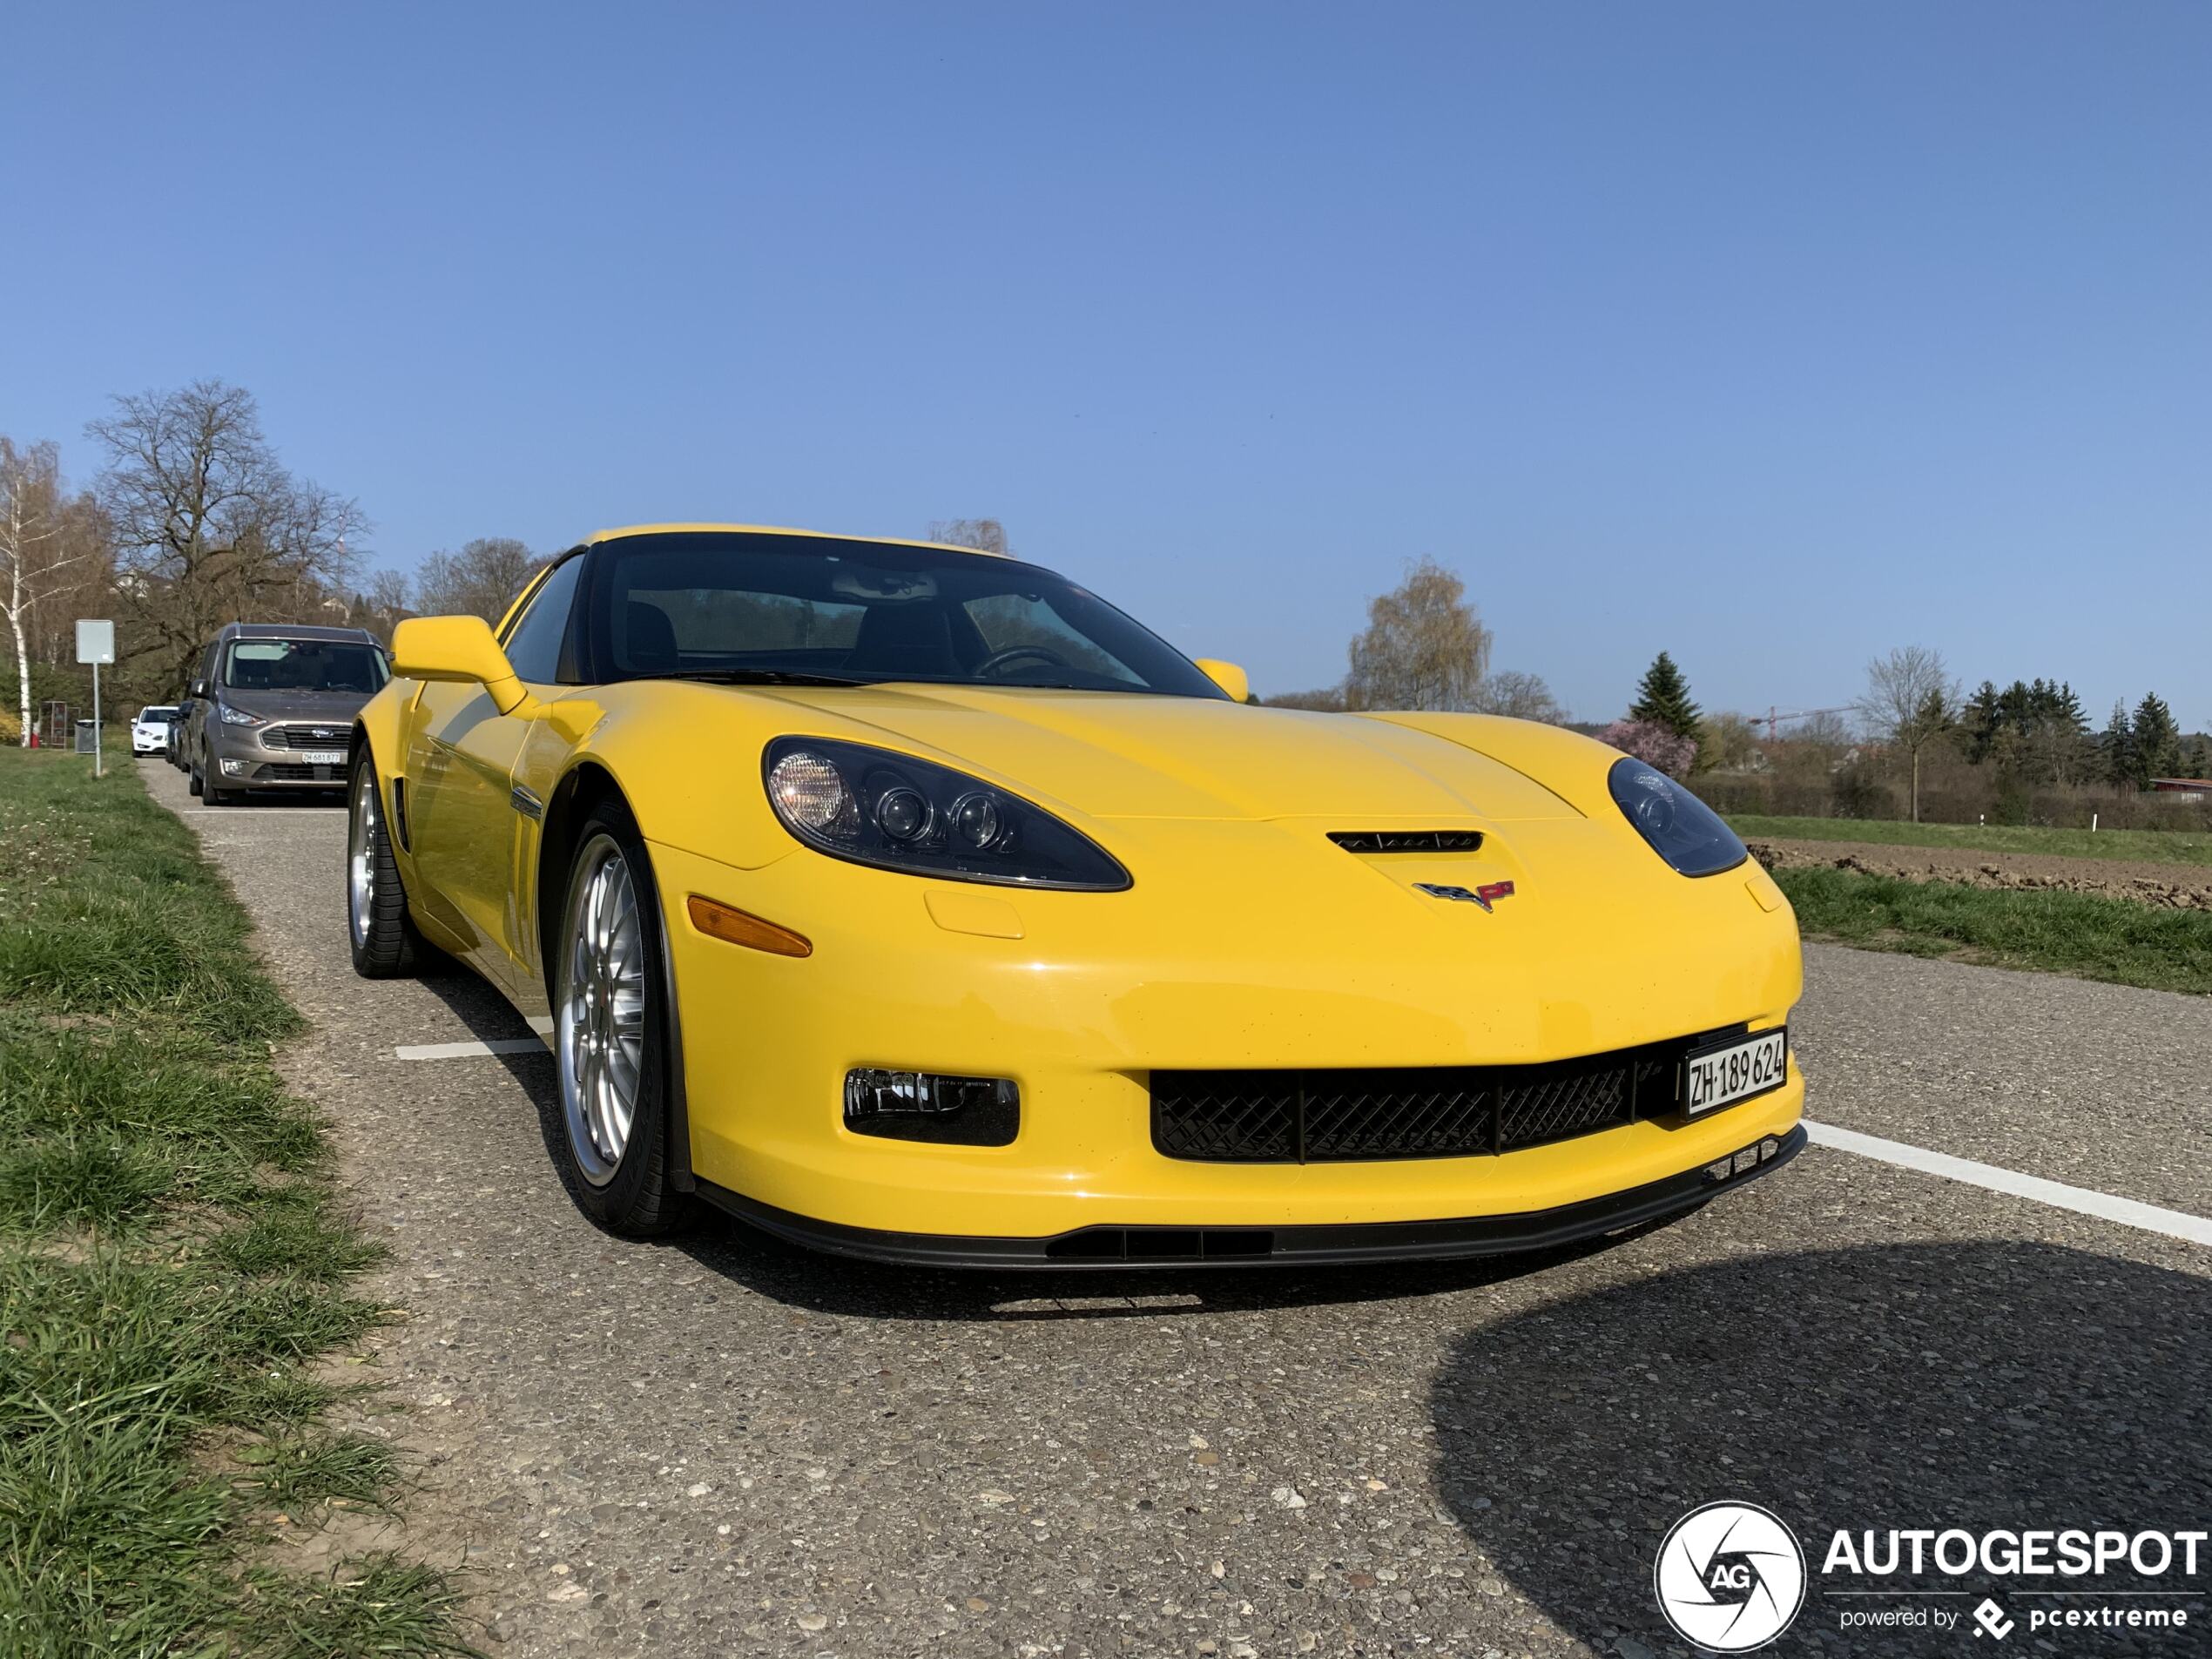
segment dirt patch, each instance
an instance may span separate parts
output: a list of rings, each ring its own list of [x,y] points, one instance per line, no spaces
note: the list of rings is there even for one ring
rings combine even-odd
[[[1830,867],[1914,881],[1944,881],[1989,889],[2063,891],[2128,900],[2155,907],[2212,912],[2212,871],[2200,866],[1850,842],[1763,839],[1746,841],[1752,856],[1769,869]]]

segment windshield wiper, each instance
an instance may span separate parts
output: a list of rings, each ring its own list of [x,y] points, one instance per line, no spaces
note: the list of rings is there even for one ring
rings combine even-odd
[[[769,668],[683,671],[627,675],[626,679],[664,680],[676,679],[727,685],[784,685],[830,687],[854,687],[873,683],[867,680],[797,671]]]

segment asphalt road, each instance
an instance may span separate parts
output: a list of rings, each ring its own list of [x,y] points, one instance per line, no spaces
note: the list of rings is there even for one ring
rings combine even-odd
[[[1652,1554],[1666,1527],[1698,1503],[1739,1497],[1782,1514],[1813,1554],[1814,1593],[1778,1651],[1860,1653],[1974,1649],[1968,1630],[1848,1631],[1820,1556],[1835,1527],[2204,1527],[2212,1502],[2212,1249],[1818,1146],[1775,1177],[1656,1232],[1515,1264],[1133,1278],[989,1278],[869,1268],[813,1258],[726,1224],[679,1244],[633,1244],[596,1231],[563,1197],[541,1138],[551,1062],[539,1055],[401,1062],[400,1046],[527,1035],[521,1021],[473,981],[363,983],[348,968],[342,935],[342,814],[324,807],[202,809],[166,766],[145,766],[156,794],[187,816],[257,919],[269,958],[314,1026],[287,1066],[331,1120],[361,1213],[394,1251],[375,1291],[408,1312],[373,1354],[394,1408],[369,1420],[418,1457],[423,1486],[395,1544],[469,1563],[498,1654],[1619,1654],[1682,1652],[1652,1600]],[[1796,1027],[1819,1120],[2202,1216],[2212,1214],[2212,1001],[1818,948]],[[2203,1632],[2030,1638],[2021,1587],[1992,1585],[2022,1625],[2007,1647],[2082,1654],[2202,1652]]]

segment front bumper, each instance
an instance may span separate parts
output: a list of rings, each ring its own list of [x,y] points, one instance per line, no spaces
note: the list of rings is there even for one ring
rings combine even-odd
[[[209,765],[217,786],[226,789],[273,790],[287,789],[330,790],[345,788],[347,780],[346,765],[312,765],[302,761],[299,753],[269,750],[261,744],[259,728],[221,727],[212,718],[208,726]],[[342,750],[346,745],[338,742],[332,746]],[[226,762],[235,764],[234,771]]]
[[[1544,1211],[1427,1221],[1245,1228],[1089,1226],[1042,1238],[918,1234],[839,1225],[779,1210],[702,1181],[700,1195],[725,1211],[786,1241],[838,1256],[907,1265],[1008,1271],[1066,1271],[1285,1265],[1353,1265],[1408,1261],[1440,1261],[1555,1249],[1684,1214],[1723,1192],[1737,1190],[1790,1162],[1805,1145],[1805,1130],[1800,1126],[1760,1141],[1767,1154],[1742,1173],[1716,1177],[1703,1166],[1645,1185]]]
[[[1797,1124],[1804,1085],[1793,1063],[1783,1089],[1691,1122],[1654,1117],[1501,1155],[1345,1163],[1210,1163],[1165,1156],[1152,1143],[1150,1076],[1154,1070],[1506,1065],[1607,1053],[1737,1023],[1780,1025],[1802,988],[1795,919],[1755,867],[1703,881],[1649,880],[1624,920],[1604,836],[1568,826],[1554,832],[1580,879],[1525,880],[1512,906],[1429,905],[1396,912],[1369,881],[1421,878],[1410,864],[1335,889],[1304,881],[1293,856],[1271,868],[1268,834],[1232,825],[1217,855],[1151,861],[1131,893],[1105,895],[957,889],[799,853],[745,871],[657,842],[651,846],[678,989],[691,1164],[704,1192],[787,1237],[902,1260],[1067,1259],[1051,1243],[1093,1229],[1267,1232],[1266,1258],[1333,1259],[1536,1246],[1586,1204],[1696,1203],[1666,1184]],[[930,1144],[852,1133],[840,1109],[846,1069],[868,1065],[1014,1079],[1022,1095],[1021,1131],[1004,1146]],[[685,919],[689,894],[735,904],[811,937],[810,958],[772,956],[700,935]],[[1231,911],[1217,872],[1234,868],[1254,900]],[[1128,824],[1116,839],[1142,858],[1148,830]],[[1184,822],[1171,832],[1179,849],[1215,831]]]

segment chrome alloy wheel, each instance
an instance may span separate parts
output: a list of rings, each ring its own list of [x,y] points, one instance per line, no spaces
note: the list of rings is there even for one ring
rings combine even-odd
[[[587,843],[572,883],[563,943],[556,1018],[561,1089],[568,1135],[581,1174],[594,1186],[604,1185],[616,1174],[630,1136],[643,1076],[645,1007],[645,960],[642,920],[631,873],[617,841],[602,833]]]
[[[376,838],[379,832],[379,803],[373,773],[366,765],[356,771],[349,822],[347,874],[349,921],[355,946],[366,945],[373,921],[375,894]]]

